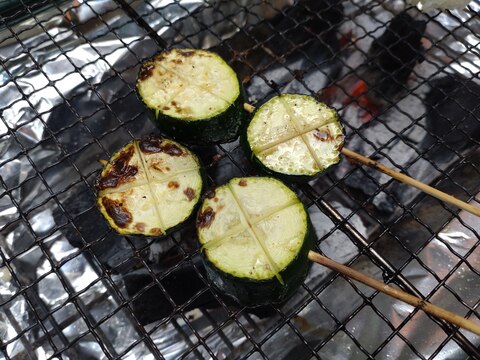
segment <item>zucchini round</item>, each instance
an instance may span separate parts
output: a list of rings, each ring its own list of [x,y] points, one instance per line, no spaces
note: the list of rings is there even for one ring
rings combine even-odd
[[[122,234],[133,234],[151,236],[160,236],[187,220],[194,211],[199,200],[203,185],[203,179],[201,167],[198,158],[192,152],[183,146],[171,140],[163,138],[157,135],[151,135],[138,140],[134,140],[113,155],[111,159],[105,166],[96,182],[97,196],[97,204],[101,212],[112,228]]]
[[[303,205],[292,190],[276,179],[264,177],[233,178],[226,184],[208,192],[197,217],[197,233],[202,249],[203,258],[209,279],[218,290],[228,295],[244,306],[255,306],[285,301],[301,284],[307,275],[310,265],[307,255],[314,245],[314,240],[309,217]]]
[[[239,81],[234,71],[219,55],[205,50],[183,49],[172,49],[160,53],[142,65],[139,72],[137,83],[137,91],[144,104],[151,110],[161,130],[176,140],[184,142],[204,145],[232,141],[237,137],[242,124],[246,116],[243,106],[244,102],[243,92]]]
[[[272,98],[256,111],[247,129],[246,136],[242,141],[254,162],[263,170],[268,173],[289,181],[296,181],[309,180],[340,161],[340,151],[344,143],[344,129],[335,110],[309,96],[294,94],[284,94]]]

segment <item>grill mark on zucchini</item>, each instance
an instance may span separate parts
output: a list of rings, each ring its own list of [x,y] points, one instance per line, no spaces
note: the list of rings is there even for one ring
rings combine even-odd
[[[190,83],[187,82],[187,86],[193,87],[193,88],[197,89],[198,92],[207,92],[214,97],[223,101],[224,108],[220,112],[224,111],[225,109],[229,107],[229,103],[220,97],[209,91],[198,85]],[[177,109],[178,113],[181,113],[182,108],[175,102],[176,97],[183,92],[183,89],[178,90],[180,91],[175,92],[172,96],[168,101],[167,104],[170,104]],[[193,120],[194,118],[185,114],[181,114],[183,115],[182,119],[187,120]],[[158,111],[161,110],[169,110],[170,108],[165,109],[166,105],[162,109],[158,109]],[[186,82],[187,80],[182,78],[182,80]],[[158,114],[156,114],[156,115],[158,119]],[[212,114],[213,117],[216,114]],[[176,75],[177,77],[177,74],[173,74]]]
[[[125,228],[129,224],[131,223],[133,219],[131,213],[124,207],[120,201],[110,199],[106,197],[102,197],[102,203],[108,215],[114,220],[115,224],[121,228]]]
[[[170,75],[174,76],[181,80],[182,86],[176,91],[174,91],[165,103],[161,108],[157,107],[155,109],[155,117],[158,118],[159,114],[162,110],[170,110],[169,104],[179,109],[177,104],[175,102],[175,98],[184,91],[184,88],[188,86],[192,87],[197,88],[197,91],[206,91],[206,90],[201,87],[194,84],[188,79],[173,71],[164,65],[157,63],[151,68],[152,71],[155,66],[157,66],[162,69]],[[191,120],[192,118],[183,114],[183,119]],[[163,89],[159,89],[154,95],[161,93]],[[144,80],[149,77],[142,78],[139,76],[139,80]],[[206,92],[218,98],[218,96],[216,96],[209,91]],[[162,60],[163,58],[158,57],[157,56],[158,60]],[[147,65],[146,68],[150,68],[151,65]],[[143,66],[141,71],[142,73],[144,68]],[[153,75],[152,73],[149,75]],[[220,98],[222,100],[226,101]]]
[[[102,195],[116,194],[117,193],[127,191],[139,187],[147,185],[147,183],[145,180],[144,182],[136,181],[135,184],[131,184],[123,186],[120,190],[116,188],[107,188],[103,190],[102,189],[98,189],[102,191]]]
[[[167,187],[171,189],[175,189],[179,187],[179,185],[177,181],[170,181],[167,183]]]
[[[215,213],[211,207],[207,207],[204,211],[200,212],[197,218],[197,226],[200,228],[208,228],[213,221],[215,217]]]
[[[161,180],[153,180],[152,178],[152,184],[160,184],[165,182],[176,176],[191,172],[198,170],[196,169],[198,168],[192,168],[188,169],[189,168],[176,172],[172,173],[167,176],[166,176]]]
[[[184,81],[190,86],[192,86],[201,90],[202,91],[206,92],[220,100],[222,100],[228,107],[229,103],[225,98],[224,98],[218,94],[215,93],[203,86],[199,84],[194,83],[190,80],[188,80],[181,75],[177,73],[172,70],[170,70],[172,73],[180,78]]]
[[[176,145],[171,143],[162,144],[164,143],[161,139],[149,136],[139,141],[139,148],[143,153],[150,154],[155,153],[164,152],[169,155],[174,156],[185,156],[186,153]]]
[[[147,65],[146,67],[142,67],[140,72],[139,77],[141,80],[145,80],[149,77],[153,75],[153,69],[155,68],[155,64],[152,63],[152,64]]]
[[[312,131],[316,130],[320,131],[320,129],[331,124],[335,123],[334,119],[325,123],[319,126],[317,125],[292,135],[281,138],[264,146],[255,149],[255,152],[259,154],[269,150],[283,143],[293,139],[299,136],[308,134]]]
[[[230,237],[245,231],[243,224],[238,225],[232,228],[221,236],[207,242],[208,243],[202,244],[201,248],[207,250],[219,245],[224,240],[229,238]]]
[[[189,187],[187,187],[183,192],[189,201],[191,201],[195,198],[196,194],[195,195],[195,190]]]
[[[138,168],[134,166],[128,164],[129,160],[133,157],[134,151],[134,147],[132,146],[127,150],[122,151],[117,158],[113,160],[111,167],[112,167],[111,171],[98,178],[96,185],[97,189],[104,190],[110,188],[115,188],[121,185],[130,181],[138,172]]]
[[[237,207],[240,212],[242,222],[246,225],[246,229],[255,240],[256,242],[261,248],[268,261],[269,264],[273,270],[275,276],[282,285],[284,285],[284,281],[280,274],[281,269],[279,269],[275,262],[274,262],[264,244],[261,240],[254,228],[250,222],[248,216],[235,193],[230,183],[227,183],[227,188],[232,195],[235,203]]]
[[[164,64],[156,64],[160,67],[172,75],[176,76],[184,83],[188,86],[193,86],[194,88],[198,88],[199,91],[203,91],[208,93],[216,98],[222,100],[228,107],[230,101],[226,99],[220,95],[215,93],[207,88],[199,84],[192,81],[192,79],[187,78],[175,70],[169,67]],[[167,103],[172,103],[177,95],[183,91],[183,89],[178,90],[180,91],[175,92],[173,96],[169,100]]]
[[[297,137],[300,137],[303,142],[306,146],[309,152],[316,164],[318,169],[321,169],[322,167],[321,163],[315,152],[306,138],[306,134],[311,131],[314,131],[312,130],[311,130],[307,132],[302,132],[296,118],[295,117],[291,108],[284,100],[284,99],[280,97],[280,102],[284,107],[290,118],[291,122],[293,125],[297,133]]]
[[[180,89],[173,93],[169,99],[164,103],[169,104],[170,104],[174,101],[175,97],[179,95],[183,90],[183,88],[180,88]],[[164,105],[161,109],[157,108],[155,110],[155,114],[156,118],[158,118],[160,110],[170,110],[170,108],[168,105]],[[160,91],[157,92],[157,93],[158,94]]]
[[[283,205],[279,205],[278,207],[273,208],[273,210],[265,214],[254,219],[248,218],[248,223],[252,226],[256,225],[268,218],[273,216],[281,211],[297,204],[298,203],[296,200],[292,200],[287,203]],[[246,229],[240,225],[230,229],[230,230],[221,236],[217,238],[213,239],[202,245],[202,249],[208,249],[218,245],[222,240],[242,232]]]
[[[160,214],[160,211],[158,207],[159,200],[153,190],[151,181],[152,181],[151,175],[149,170],[148,169],[143,153],[140,149],[140,147],[137,141],[134,141],[134,144],[139,154],[142,166],[146,174],[147,179],[147,183],[150,194],[154,200],[154,209],[161,227],[160,229],[160,233],[162,233],[166,227],[164,222]]]
[[[164,64],[158,66],[162,67],[165,70],[176,76],[180,79],[185,83],[191,86],[198,88],[203,91],[207,92],[211,95],[221,100],[227,104],[229,104],[229,100],[225,99],[221,94],[217,94],[205,87],[199,84],[194,82],[190,79],[185,77],[181,74],[174,70]],[[197,56],[201,56],[201,53],[197,52]]]
[[[132,189],[146,185],[150,182],[150,183],[154,185],[161,184],[165,183],[169,181],[173,178],[178,176],[179,175],[185,174],[190,172],[194,172],[198,169],[194,168],[188,169],[189,168],[182,170],[181,170],[177,172],[174,172],[165,177],[160,180],[151,179],[145,182],[141,182],[137,181],[132,185],[127,185],[123,186],[119,191],[117,188],[108,188],[104,190],[102,190],[102,195],[114,194],[120,192],[126,191]]]

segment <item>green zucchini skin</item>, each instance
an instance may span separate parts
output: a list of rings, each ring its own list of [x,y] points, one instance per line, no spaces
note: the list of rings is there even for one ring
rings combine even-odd
[[[245,100],[242,89],[241,92],[233,104],[222,113],[207,119],[191,121],[177,119],[159,112],[156,117],[154,110],[149,109],[149,114],[151,118],[157,125],[161,132],[177,141],[189,144],[203,146],[230,142],[237,139],[247,117],[246,112],[243,107]]]
[[[256,113],[260,107],[257,107],[255,111],[250,114],[240,136],[240,143],[244,152],[256,169],[258,171],[262,174],[275,177],[287,183],[306,183],[313,180],[330,171],[341,162],[341,156],[336,162],[312,175],[304,175],[288,174],[276,171],[271,169],[264,164],[254,153],[248,140],[247,131],[250,124],[254,118]],[[341,124],[341,120],[337,112],[335,115],[337,121]],[[342,125],[342,133],[344,137],[346,136],[345,129]],[[342,146],[338,148],[339,153],[343,147],[343,143]],[[282,94],[285,95],[302,95],[300,94]]]
[[[308,259],[308,252],[314,249],[315,239],[313,228],[307,212],[307,230],[303,244],[295,259],[286,266],[279,274],[284,280],[283,286],[276,277],[266,280],[257,280],[245,278],[238,278],[224,272],[211,263],[204,251],[202,251],[202,260],[206,270],[207,275],[213,286],[217,291],[230,297],[242,306],[251,307],[256,307],[276,303],[281,303],[287,300],[303,283],[311,267],[311,263]]]

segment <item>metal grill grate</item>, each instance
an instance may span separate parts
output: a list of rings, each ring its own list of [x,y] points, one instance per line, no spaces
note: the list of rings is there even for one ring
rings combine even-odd
[[[93,182],[101,167],[98,160],[107,158],[130,139],[155,131],[133,89],[139,64],[163,48],[178,46],[213,49],[222,55],[238,73],[252,102],[257,104],[282,91],[300,92],[327,98],[343,116],[349,146],[469,202],[480,191],[480,122],[477,102],[470,100],[479,95],[476,63],[478,35],[477,3],[461,11],[421,13],[413,7],[408,9],[410,15],[426,23],[422,46],[428,50],[413,49],[419,56],[407,83],[396,82],[395,74],[380,71],[383,81],[373,81],[367,59],[372,41],[379,39],[406,4],[394,1],[332,1],[222,2],[101,0],[78,2],[23,2],[0,17],[1,100],[0,145],[0,215],[1,240],[0,257],[1,359],[34,358],[239,358],[385,358],[392,356],[407,358],[479,357],[479,338],[411,309],[325,269],[315,266],[305,284],[287,304],[251,309],[240,308],[210,288],[199,259],[193,223],[162,240],[118,236],[105,225],[95,205]],[[293,187],[308,209],[315,226],[318,250],[329,256],[478,321],[480,240],[478,222],[466,214],[346,160],[340,166],[314,181]],[[256,174],[237,142],[196,150],[206,167],[209,186],[220,184],[234,176]],[[372,80],[365,95],[351,90],[364,79]],[[364,102],[365,96],[379,99],[379,110]],[[385,91],[387,81],[396,91]]]

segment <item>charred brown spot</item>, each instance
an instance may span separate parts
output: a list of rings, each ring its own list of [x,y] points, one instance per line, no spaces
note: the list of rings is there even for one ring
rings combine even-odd
[[[171,61],[176,64],[182,64],[183,63],[182,60],[178,59],[172,59]]]
[[[176,189],[180,187],[178,186],[180,186],[178,182],[174,181],[169,181],[167,185],[169,189]]]
[[[171,156],[182,156],[186,154],[181,148],[174,144],[165,141],[159,137],[154,135],[152,135],[144,138],[139,142],[139,146],[142,152],[147,153],[155,153],[164,152]]]
[[[243,187],[247,186],[247,181],[245,179],[241,179],[238,184]]]
[[[107,188],[113,188],[118,186],[121,184],[131,181],[138,172],[138,168],[135,166],[129,165],[129,162],[132,157],[134,153],[134,146],[130,146],[128,149],[121,151],[119,155],[113,162],[111,166],[104,175],[99,178],[96,183],[96,188],[99,190],[103,190]]]
[[[195,196],[195,192],[192,188],[188,187],[182,192],[187,196],[187,197],[189,201],[190,201],[194,200]]]
[[[153,68],[154,70],[155,66],[153,63],[147,63],[142,66],[139,75],[139,79],[143,81],[150,77],[153,73]]]
[[[161,53],[155,56],[155,61],[156,61],[160,62],[164,60],[166,56],[165,53]]]
[[[126,209],[120,201],[113,200],[106,197],[102,197],[102,203],[107,213],[113,220],[118,227],[123,228],[127,226],[128,224],[132,222],[132,216],[130,212]]]
[[[150,231],[151,234],[154,235],[160,235],[162,234],[162,230],[159,228],[152,228]]]
[[[166,106],[163,106],[162,110],[166,110],[164,111],[170,110],[170,107]]]
[[[175,108],[176,111],[180,113],[184,112],[188,112],[190,108],[188,107],[183,106],[183,107],[176,102],[174,101],[173,100],[170,104],[171,106]],[[185,117],[185,119],[188,119],[188,117]]]
[[[195,51],[179,51],[179,54],[185,57],[189,57],[194,55],[195,53]],[[201,54],[202,53],[198,53],[199,57]]]
[[[208,228],[211,224],[213,221],[215,217],[215,213],[211,207],[207,207],[204,211],[200,212],[197,218],[197,226],[200,228]]]
[[[141,223],[137,223],[136,222],[135,227],[139,232],[144,232],[145,230],[145,224],[140,222]]]
[[[210,190],[206,192],[205,195],[206,198],[211,199],[215,197],[215,192],[214,190]]]
[[[167,143],[160,149],[164,152],[172,156],[181,156],[185,155],[184,151],[176,145],[171,143]]]
[[[161,145],[163,141],[160,137],[154,135],[150,135],[143,138],[139,141],[139,147],[142,152],[147,153],[156,153],[161,152]]]
[[[162,167],[162,163],[158,162],[157,162],[149,165],[149,167],[154,169],[160,172],[164,173],[169,171],[171,169],[168,167]]]
[[[332,139],[332,138],[331,134],[327,131],[317,131],[314,133],[314,137],[319,140],[322,141],[331,141]]]

